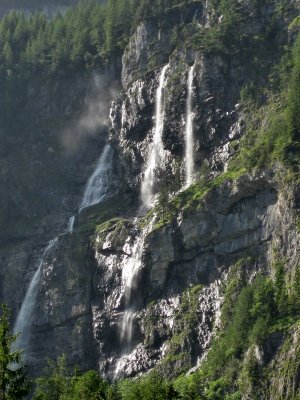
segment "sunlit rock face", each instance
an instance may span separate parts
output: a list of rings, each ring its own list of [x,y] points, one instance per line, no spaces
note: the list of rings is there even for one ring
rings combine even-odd
[[[72,190],[73,208],[60,218],[65,224],[62,232],[58,221],[51,231],[61,235],[54,251],[48,254],[40,270],[36,302],[32,312],[31,333],[28,348],[28,363],[34,374],[39,373],[46,358],[66,354],[71,365],[77,364],[83,369],[95,368],[111,381],[126,376],[134,376],[158,367],[170,376],[199,366],[205,357],[220,323],[220,315],[224,299],[224,288],[236,263],[242,261],[248,282],[259,272],[270,272],[274,243],[279,244],[281,255],[290,259],[288,269],[295,265],[299,241],[295,227],[296,201],[282,192],[274,169],[246,175],[237,180],[223,183],[198,200],[197,204],[176,213],[168,223],[162,224],[154,212],[145,219],[145,213],[155,202],[166,181],[178,181],[174,194],[209,170],[209,178],[225,171],[245,131],[243,111],[239,102],[240,92],[246,80],[246,70],[237,58],[212,53],[206,54],[189,49],[178,49],[170,40],[174,24],[182,20],[192,32],[191,22],[208,27],[211,17],[203,2],[191,2],[183,11],[173,10],[160,27],[155,19],[142,22],[133,35],[123,56],[122,89],[111,102],[108,140],[115,153],[104,180],[111,197],[106,203],[92,202],[78,213],[84,188],[88,188],[104,143],[98,148],[89,147],[87,159],[76,164],[76,170],[84,169]],[[14,290],[16,283],[24,288],[15,305],[15,314],[21,307],[28,285],[35,273],[50,235],[46,235],[42,244],[30,257],[28,248],[23,245],[12,255],[1,257],[3,265],[7,262],[5,287],[0,279],[0,295],[9,299],[9,290]],[[247,27],[250,34],[257,34],[272,13],[267,8],[264,14]],[[192,178],[187,179],[187,135],[192,130],[189,147],[193,152]],[[147,202],[143,201],[143,191],[149,182],[151,191],[147,191]],[[69,217],[76,214],[71,226],[67,227]],[[78,96],[84,104],[87,96]],[[47,98],[43,96],[41,104],[46,105]],[[22,270],[22,276],[18,277],[17,267]]]
[[[114,219],[109,223],[102,223],[89,244],[89,232],[84,233],[81,228],[82,220],[77,222],[73,233],[61,237],[54,252],[49,255],[42,268],[36,308],[33,314],[33,327],[30,341],[29,362],[36,367],[40,362],[40,354],[48,355],[48,349],[52,348],[52,356],[67,352],[71,363],[76,363],[85,368],[97,368],[103,375],[112,380],[125,376],[132,376],[147,371],[156,366],[172,376],[183,369],[196,367],[205,356],[220,322],[220,313],[223,302],[224,288],[231,270],[238,261],[245,260],[243,266],[246,276],[249,281],[259,272],[267,272],[270,267],[269,259],[274,241],[282,240],[282,233],[288,229],[288,239],[295,247],[299,245],[296,232],[293,226],[294,211],[278,193],[278,186],[271,171],[263,174],[245,176],[235,183],[225,183],[204,199],[200,209],[190,210],[188,214],[178,215],[171,224],[158,229],[155,225],[155,218],[145,225],[142,218],[128,216]],[[289,245],[281,249],[293,261],[293,248]]]
[[[113,379],[126,375],[133,375],[150,369],[165,359],[164,366],[171,373],[187,367],[191,368],[200,363],[207,351],[219,322],[220,312],[223,301],[224,287],[228,274],[237,261],[247,257],[245,268],[249,280],[260,271],[266,272],[270,267],[268,256],[272,250],[272,244],[279,236],[285,220],[292,230],[293,212],[282,208],[282,200],[278,197],[276,184],[271,172],[261,176],[246,176],[235,184],[224,184],[204,200],[200,210],[191,211],[188,215],[180,216],[169,226],[159,229],[142,229],[136,226],[137,221],[126,221],[121,229],[117,225],[110,227],[110,232],[96,236],[95,254],[97,277],[95,281],[95,296],[93,306],[93,330],[98,349],[99,367],[102,373]],[[132,290],[132,303],[135,309],[130,322],[130,344],[123,345],[121,330],[127,308],[125,299],[126,287],[121,277],[125,267],[136,261],[135,242],[139,245],[139,256],[135,274],[135,284]],[[193,314],[193,322],[189,323],[189,313]],[[295,245],[296,235],[295,230],[292,235]]]

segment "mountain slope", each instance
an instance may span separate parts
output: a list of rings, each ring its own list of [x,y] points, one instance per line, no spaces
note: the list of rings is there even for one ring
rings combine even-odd
[[[190,370],[197,371],[191,378],[181,378],[174,383],[182,390],[180,379],[192,380],[203,393],[218,384],[229,398],[291,399],[299,395],[298,359],[299,291],[299,85],[300,47],[298,2],[241,2],[224,0],[218,4],[213,1],[191,1],[165,5],[163,10],[146,3],[136,18],[136,26],[125,45],[122,61],[122,89],[111,103],[109,141],[114,150],[110,174],[111,198],[77,213],[72,232],[64,232],[54,249],[44,258],[35,306],[29,316],[32,326],[26,357],[34,375],[40,371],[46,357],[67,354],[70,364],[78,364],[83,370],[94,368],[111,381],[155,369],[169,380]],[[2,299],[18,307],[7,291]]]

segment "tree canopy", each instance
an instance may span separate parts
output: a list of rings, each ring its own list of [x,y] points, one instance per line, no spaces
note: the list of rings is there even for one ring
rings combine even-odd
[[[161,15],[167,8],[181,2],[174,2],[159,0],[108,0],[106,5],[101,4],[96,0],[81,2],[75,7],[69,8],[63,16],[59,13],[53,18],[49,20],[40,11],[27,17],[22,11],[13,11],[4,17],[0,22],[0,76],[21,72],[34,73],[42,73],[46,75],[55,73],[65,74],[78,69],[101,68],[110,61],[112,57],[121,52],[128,42],[130,34],[140,19],[154,15]]]
[[[21,351],[12,351],[12,346],[16,339],[16,336],[10,334],[9,319],[9,315],[7,307],[4,304],[1,309],[0,326],[0,400],[16,400],[24,398],[29,392],[29,384],[26,377],[25,367],[20,364],[21,358]]]

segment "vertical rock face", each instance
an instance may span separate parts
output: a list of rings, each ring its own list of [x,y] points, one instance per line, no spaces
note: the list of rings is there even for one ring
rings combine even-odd
[[[196,366],[208,349],[218,322],[223,299],[224,284],[231,269],[240,260],[246,260],[243,264],[249,279],[260,271],[266,271],[270,268],[269,257],[273,244],[282,239],[282,232],[288,230],[291,242],[298,248],[299,239],[294,227],[294,210],[287,201],[278,194],[277,184],[271,172],[261,175],[245,176],[234,184],[224,184],[204,199],[200,209],[192,209],[185,215],[181,215],[169,225],[162,228],[143,227],[143,220],[118,218],[102,223],[94,236],[92,248],[88,247],[88,237],[79,231],[80,224],[75,232],[60,239],[58,248],[44,265],[32,331],[29,360],[37,368],[42,355],[46,357],[51,347],[51,356],[67,353],[72,363],[77,363],[84,368],[98,368],[107,378],[114,379],[126,375],[131,376],[160,365],[171,374],[184,368]],[[135,243],[141,244],[140,257],[135,284],[131,289],[131,299],[134,309],[131,322],[132,326],[131,341],[125,345],[121,333],[126,310],[126,283],[123,278],[124,269],[133,262],[135,255]],[[282,245],[282,251],[294,264],[292,247]]]
[[[161,162],[160,176],[166,174],[172,176],[179,172],[184,178],[185,162],[184,164],[185,144],[186,104],[188,89],[188,75],[190,68],[189,63],[194,61],[194,128],[196,133],[194,142],[196,170],[206,167],[210,167],[214,174],[226,170],[228,161],[234,152],[234,147],[230,143],[237,143],[243,132],[243,121],[238,102],[239,94],[235,81],[236,77],[230,78],[229,73],[234,76],[235,72],[227,61],[217,56],[189,55],[176,51],[170,56],[167,74],[167,82],[165,90],[165,119],[162,137],[165,154]],[[113,103],[111,115],[112,127],[110,138],[120,150],[120,162],[126,170],[130,187],[137,188],[138,184],[142,179],[143,170],[151,144],[154,122],[154,98],[158,83],[161,67],[153,72],[149,72],[143,79],[138,79],[129,85],[125,93]],[[224,85],[226,79],[226,90]]]
[[[59,354],[59,348],[72,355],[72,360],[86,368],[92,368],[95,364],[91,325],[91,304],[90,306],[92,284],[91,264],[87,255],[87,237],[74,235],[61,236],[54,252],[49,254],[48,258],[44,261],[37,299],[37,306],[32,318],[32,329],[27,356],[28,363],[32,366],[34,373],[39,373],[38,368],[41,362],[41,354],[47,357]]]
[[[101,75],[93,73],[84,77],[75,76],[62,79],[59,91],[58,84],[53,85],[37,82],[35,87],[27,87],[26,97],[30,98],[23,114],[28,116],[27,121],[13,121],[9,127],[3,127],[0,138],[3,155],[0,162],[1,175],[0,200],[0,302],[6,302],[12,309],[15,320],[25,297],[28,286],[37,268],[48,241],[66,230],[68,218],[78,209],[87,180],[92,173],[107,136],[107,128],[109,109],[114,83],[107,89],[107,83],[115,80],[111,70]],[[60,89],[65,94],[58,102]],[[39,116],[34,119],[31,113]],[[22,126],[22,132],[16,128]]]
[[[167,63],[170,55],[174,50],[176,45],[172,36],[173,28],[180,24],[190,24],[195,19],[204,25],[208,17],[206,12],[204,12],[204,5],[202,1],[195,1],[190,4],[188,4],[183,7],[177,7],[171,8],[161,21],[154,17],[148,18],[139,24],[126,49],[123,56],[123,61],[122,80],[123,84],[126,88],[136,80],[156,67]]]
[[[292,229],[293,213],[288,209],[281,209],[282,201],[278,198],[276,184],[270,175],[246,177],[235,185],[224,185],[205,200],[200,210],[191,211],[188,216],[180,217],[169,226],[149,232],[145,240],[139,275],[139,284],[135,292],[137,306],[131,348],[123,352],[118,333],[118,328],[124,308],[124,288],[120,280],[122,269],[133,255],[130,250],[130,245],[133,241],[131,221],[125,223],[119,235],[117,225],[110,227],[106,235],[102,232],[96,239],[95,253],[97,274],[97,288],[106,288],[104,293],[98,290],[94,311],[94,336],[99,345],[100,371],[112,378],[116,375],[130,375],[147,370],[163,360],[176,356],[176,367],[178,371],[184,366],[194,367],[209,347],[214,328],[218,323],[218,317],[222,303],[222,288],[231,267],[239,260],[249,257],[262,260],[259,264],[248,261],[245,266],[250,278],[253,273],[268,270],[268,255],[283,228],[283,220],[288,221],[290,232],[299,245],[296,232]],[[193,326],[187,326],[181,321],[188,312],[194,313]],[[174,362],[170,362],[170,372]],[[173,342],[179,336],[178,343]]]
[[[192,32],[194,24],[209,28],[211,16],[203,1],[194,1],[182,8],[172,8],[160,26],[155,18],[140,23],[123,56],[123,90],[112,103],[110,114],[111,124],[109,139],[115,151],[111,183],[118,195],[109,201],[82,211],[76,218],[73,231],[60,236],[55,251],[49,255],[42,266],[28,352],[28,361],[34,373],[39,372],[46,358],[67,354],[70,363],[79,365],[82,369],[95,368],[110,379],[136,375],[156,367],[163,367],[170,376],[198,365],[206,354],[219,323],[224,294],[224,285],[237,262],[242,262],[248,282],[259,272],[270,273],[274,243],[280,249],[281,255],[289,260],[287,267],[292,271],[298,261],[299,239],[295,224],[297,208],[294,195],[286,196],[273,169],[244,175],[235,181],[225,182],[209,191],[192,205],[188,204],[164,222],[154,212],[141,217],[139,198],[140,190],[147,166],[146,162],[153,146],[155,127],[155,104],[161,71],[168,64],[164,94],[164,121],[162,133],[163,156],[156,172],[156,195],[169,180],[178,180],[183,184],[185,173],[185,156],[186,108],[188,93],[188,74],[193,64],[193,121],[195,160],[195,176],[200,177],[207,168],[213,177],[227,169],[228,163],[245,131],[243,111],[239,103],[240,91],[247,79],[244,60],[240,61],[229,53],[209,53],[179,48],[171,41],[174,26],[182,22],[186,24],[188,33]],[[272,11],[267,6],[260,18],[252,17],[245,28],[250,35],[259,33],[267,19],[272,17]],[[24,245],[11,257],[10,264],[20,265],[28,251]],[[123,277],[128,265],[135,268],[128,301],[128,281]],[[11,285],[0,285],[0,293],[4,299],[9,298],[8,291],[13,289]],[[124,342],[124,321],[130,325],[130,341]],[[38,257],[35,253],[27,264],[36,265]],[[11,282],[16,274],[14,270],[5,282]],[[1,274],[9,274],[2,268]]]
[[[281,397],[282,399],[296,398],[299,390],[299,377],[298,372],[299,358],[299,328],[297,326],[289,332],[289,336],[285,340],[272,363],[274,370],[270,378],[270,390],[268,394],[269,398],[273,400]]]

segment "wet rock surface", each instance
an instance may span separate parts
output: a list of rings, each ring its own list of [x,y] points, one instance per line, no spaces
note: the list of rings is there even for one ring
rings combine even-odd
[[[101,247],[106,245],[105,241],[96,245],[96,267],[99,279],[94,300],[98,310],[94,315],[94,338],[99,341],[99,359],[106,360],[105,367],[101,366],[101,371],[112,378],[116,368],[119,374],[125,373],[130,375],[147,370],[169,354],[174,355],[174,350],[170,350],[174,336],[183,334],[186,328],[187,340],[182,340],[175,351],[179,358],[176,362],[178,367],[188,364],[191,368],[202,358],[210,343],[217,325],[222,303],[224,283],[229,270],[238,260],[249,257],[262,260],[260,266],[261,271],[269,270],[268,254],[272,249],[272,243],[279,238],[284,227],[282,221],[289,222],[289,232],[293,231],[293,212],[287,208],[282,210],[277,185],[269,172],[262,176],[248,176],[233,184],[225,184],[205,198],[199,210],[191,211],[188,216],[178,216],[177,222],[173,221],[172,225],[151,232],[146,236],[140,271],[138,298],[139,308],[137,312],[132,345],[125,356],[119,340],[118,328],[123,310],[122,293],[121,269],[132,255],[117,254],[117,250],[110,246],[110,254],[104,254]],[[182,311],[185,295],[191,296],[193,288],[201,284],[193,301],[195,321],[193,327],[177,326],[175,320],[184,317],[188,310]],[[251,263],[247,266],[249,275],[258,267]],[[124,241],[124,246],[133,240],[129,229],[128,235]],[[138,363],[135,355],[143,349],[143,357]],[[111,332],[108,346],[105,337],[107,330]],[[105,288],[105,294],[101,292],[100,288]],[[294,240],[298,240],[294,230]],[[190,308],[192,300],[188,299]],[[185,359],[188,354],[189,362]]]
[[[153,141],[155,98],[162,66],[168,63],[164,96],[163,158],[156,177],[158,188],[162,187],[167,179],[183,181],[186,115],[187,77],[191,65],[196,65],[193,90],[196,176],[202,176],[207,169],[212,177],[227,170],[230,158],[234,155],[245,130],[243,110],[239,103],[240,91],[247,79],[245,65],[227,54],[204,54],[191,49],[177,49],[171,42],[172,26],[180,21],[208,26],[211,16],[202,1],[194,1],[184,10],[173,10],[168,21],[159,28],[155,19],[141,23],[132,37],[123,57],[123,90],[112,103],[110,114],[111,124],[109,140],[115,151],[112,184],[117,196],[102,206],[84,210],[76,218],[73,233],[62,234],[55,249],[44,262],[33,319],[28,361],[33,374],[40,372],[46,358],[66,354],[70,363],[85,369],[95,368],[111,380],[124,376],[134,376],[158,366],[171,376],[198,365],[205,356],[219,324],[226,280],[230,271],[239,260],[251,258],[246,267],[248,280],[259,271],[270,272],[274,244],[280,248],[281,256],[288,259],[287,269],[293,269],[298,260],[299,240],[295,224],[297,208],[296,195],[283,185],[274,169],[244,175],[235,180],[226,182],[212,189],[192,207],[175,215],[170,223],[157,226],[155,218],[150,222],[143,218],[139,202],[140,186]],[[38,219],[33,218],[33,207],[28,206],[32,229],[23,222],[20,230],[14,226],[15,242],[11,248],[3,248],[0,253],[0,300],[8,302],[16,315],[47,241],[58,234],[79,205],[85,182],[91,172],[103,146],[97,135],[70,165],[56,155],[50,164],[56,163],[60,172],[64,167],[72,178],[71,190],[53,192],[51,184],[46,195],[51,212],[44,214],[43,210],[37,209]],[[35,106],[49,115],[65,115],[75,107],[74,92],[78,88],[80,100],[84,104],[83,87],[78,81],[62,101],[61,109],[54,100],[52,108],[47,107],[47,96],[41,97]],[[121,332],[125,314],[133,304],[131,343],[123,343]],[[137,272],[128,302],[124,269],[134,261]],[[249,23],[249,34],[258,33],[272,13],[267,7],[259,20]],[[14,195],[9,201],[20,202],[20,196]],[[22,289],[17,295],[12,295],[17,287]]]
[[[30,353],[30,361],[38,366],[41,353],[48,355],[48,348],[53,348],[52,356],[67,353],[71,363],[77,363],[85,368],[97,368],[110,379],[138,374],[161,364],[168,373],[196,366],[206,354],[218,324],[224,293],[224,287],[228,273],[237,261],[251,257],[261,262],[248,262],[247,267],[248,276],[259,271],[267,271],[270,267],[268,256],[275,241],[280,240],[282,233],[287,230],[296,247],[300,245],[293,225],[294,209],[286,206],[278,193],[278,186],[271,171],[262,174],[245,176],[233,183],[225,183],[204,198],[198,209],[190,210],[188,215],[178,215],[172,223],[161,228],[144,228],[138,218],[122,218],[100,225],[90,245],[87,234],[79,233],[81,225],[77,225],[78,233],[62,236],[55,252],[44,265],[38,298],[38,305],[34,317]],[[126,288],[122,277],[123,269],[135,258],[134,245],[141,236],[143,245],[136,283],[132,291],[135,307],[132,326],[132,341],[126,345],[121,338],[121,329],[124,316]],[[291,256],[292,248],[282,248],[283,253]]]

